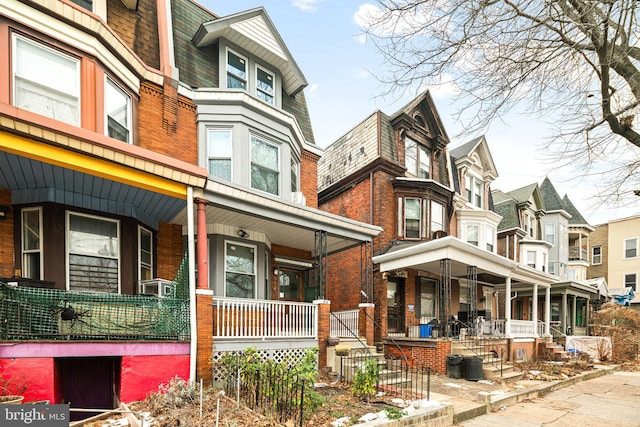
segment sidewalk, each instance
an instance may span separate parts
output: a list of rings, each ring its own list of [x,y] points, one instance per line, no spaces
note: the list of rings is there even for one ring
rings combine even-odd
[[[399,420],[377,420],[357,425],[369,427],[377,426],[394,427],[416,426],[439,427],[447,427],[519,402],[543,396],[550,392],[573,384],[613,373],[620,368],[616,365],[596,365],[592,370],[581,373],[567,379],[550,381],[519,381],[513,385],[511,390],[478,391],[478,389],[489,388],[476,385],[470,388],[465,387],[465,381],[453,380],[440,384],[435,388],[439,391],[430,393],[430,398],[428,402],[424,401],[421,408],[410,411],[409,415]]]

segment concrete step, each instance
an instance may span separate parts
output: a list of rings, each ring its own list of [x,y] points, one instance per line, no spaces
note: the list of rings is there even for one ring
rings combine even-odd
[[[493,365],[483,365],[483,376],[485,380],[495,381],[500,382],[515,382],[519,380],[524,376],[524,372],[515,371],[512,365],[503,365],[501,372],[500,368]]]

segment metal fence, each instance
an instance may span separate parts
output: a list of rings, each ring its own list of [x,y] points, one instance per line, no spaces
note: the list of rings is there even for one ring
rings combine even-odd
[[[245,361],[240,358],[229,359],[224,363],[227,374],[223,386],[225,393],[239,403],[284,425],[303,425],[305,402],[305,379],[295,373],[285,364],[263,363],[259,365],[247,366]]]
[[[352,350],[349,355],[341,356],[338,367],[341,381],[352,383],[361,370],[365,369],[366,361],[373,358],[377,360],[378,365],[376,391],[406,399],[430,399],[430,383],[431,367],[418,360],[392,359],[365,351],[357,350]]]

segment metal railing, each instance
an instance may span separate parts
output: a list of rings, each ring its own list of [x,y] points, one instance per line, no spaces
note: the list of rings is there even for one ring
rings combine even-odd
[[[330,337],[348,338],[352,338],[355,332],[357,338],[359,331],[359,314],[360,310],[357,309],[353,310],[348,310],[333,312],[331,312],[330,325]]]
[[[232,298],[213,297],[213,322],[214,336],[218,339],[275,339],[279,338],[296,339],[318,339],[318,314],[317,305],[310,303]]]

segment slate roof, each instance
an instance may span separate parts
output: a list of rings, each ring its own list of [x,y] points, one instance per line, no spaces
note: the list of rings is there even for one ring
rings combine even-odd
[[[491,196],[493,200],[494,207],[494,211],[503,217],[497,228],[498,232],[515,228],[521,228],[521,226],[517,210],[517,201],[509,195],[499,190],[493,191]]]
[[[580,213],[570,200],[566,194],[562,200],[566,210],[571,216],[569,220],[569,225],[574,226],[590,226],[586,220]]]
[[[484,136],[480,136],[451,150],[450,151],[450,156],[455,159],[458,159],[465,156],[469,155],[477,146],[482,140]]]
[[[549,178],[547,176],[540,185],[540,189],[547,211],[553,211],[566,210],[563,202]]]

